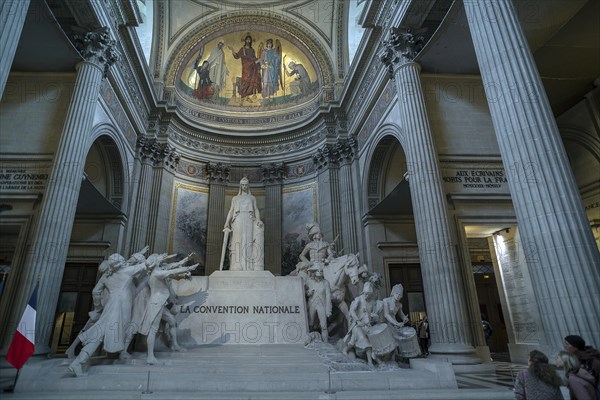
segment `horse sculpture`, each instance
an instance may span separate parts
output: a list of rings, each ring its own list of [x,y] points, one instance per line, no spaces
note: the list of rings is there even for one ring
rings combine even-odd
[[[345,300],[346,292],[348,283],[356,284],[359,282],[358,271],[360,263],[358,258],[359,253],[355,254],[351,254],[343,255],[332,260],[323,268],[324,274],[324,278],[329,282],[331,290],[331,296],[332,302],[344,315],[348,324],[350,324],[350,320],[348,306]]]

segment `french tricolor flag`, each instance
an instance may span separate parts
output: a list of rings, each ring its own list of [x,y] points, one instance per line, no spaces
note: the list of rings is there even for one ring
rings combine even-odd
[[[13,365],[16,369],[20,370],[25,363],[34,352],[36,314],[37,298],[38,294],[39,282],[38,282],[29,301],[22,317],[19,323],[17,330],[11,343],[6,357],[7,361]]]

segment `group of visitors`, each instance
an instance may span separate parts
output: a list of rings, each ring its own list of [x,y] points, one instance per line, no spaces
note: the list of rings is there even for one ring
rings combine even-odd
[[[564,351],[560,351],[556,358],[556,366],[550,364],[547,356],[540,351],[534,350],[529,353],[528,368],[518,374],[514,387],[515,399],[520,400],[545,400],[564,399],[560,389],[561,385],[567,385],[571,400],[591,400],[600,399],[598,386],[600,374],[600,352],[591,346],[586,346],[585,340],[581,337],[576,335],[569,335],[564,338]],[[557,367],[564,370],[565,377],[563,380],[556,372]]]

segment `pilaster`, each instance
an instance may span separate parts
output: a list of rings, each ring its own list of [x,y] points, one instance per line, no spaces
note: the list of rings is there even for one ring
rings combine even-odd
[[[355,155],[358,145],[355,139],[351,138],[347,140],[341,140],[336,143],[336,148],[339,159],[339,183],[340,205],[342,213],[346,217],[342,219],[342,232],[343,242],[337,244],[336,251],[342,251],[346,254],[351,253],[356,254],[358,251],[358,246],[357,223],[354,217],[357,212],[355,205],[354,191],[356,187],[352,178],[352,165],[355,159]]]
[[[230,177],[231,166],[220,163],[215,163],[209,162],[206,167],[207,173],[209,180],[208,218],[207,242],[205,272],[207,276],[219,269],[224,236],[223,230],[226,217],[225,208],[225,189]]]
[[[146,243],[153,252],[162,252],[166,251],[166,236],[160,227],[168,226],[168,217],[166,213],[159,213],[161,203],[167,202],[171,202],[171,193],[173,182],[173,174],[179,162],[180,156],[173,147],[166,143],[157,143],[154,148],[155,152],[153,156],[151,192],[149,198],[149,213],[147,217],[148,223],[146,239]],[[157,238],[164,239],[157,242]],[[165,208],[170,209],[170,207]]]
[[[262,178],[266,193],[265,204],[265,210],[261,215],[265,225],[265,244],[264,248],[265,254],[265,269],[270,271],[275,275],[281,275],[282,271],[282,188],[282,184],[286,174],[286,169],[284,163],[272,163],[270,164],[261,166]]]
[[[342,224],[340,200],[339,187],[339,159],[337,151],[334,145],[326,144],[313,155],[313,161],[315,165],[317,174],[319,223],[323,233],[324,237],[330,241],[334,240],[339,234],[338,243],[343,242],[342,231]]]

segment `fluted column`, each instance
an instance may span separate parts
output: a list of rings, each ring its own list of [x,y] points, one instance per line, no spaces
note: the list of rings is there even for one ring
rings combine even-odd
[[[282,182],[285,176],[285,167],[283,163],[272,163],[261,167],[263,184],[265,185],[266,195],[265,201],[266,205],[264,212],[261,215],[265,225],[265,244],[264,248],[265,254],[265,269],[270,271],[275,275],[281,275],[282,271]]]
[[[36,353],[46,353],[49,349],[49,342],[63,275],[84,169],[89,142],[89,136],[93,123],[94,113],[102,79],[109,66],[118,59],[114,49],[115,42],[109,38],[108,29],[104,28],[97,31],[88,33],[78,38],[76,44],[85,61],[77,63],[77,75],[73,92],[60,139],[54,158],[50,179],[42,200],[39,220],[24,267],[25,272],[22,286],[23,290],[15,303],[15,312],[20,314],[37,279],[41,280],[39,298],[44,300],[38,302],[36,332]]]
[[[505,169],[528,264],[532,277],[534,292],[538,300],[543,327],[549,346],[555,350],[561,348],[564,335],[576,333],[596,347],[600,344],[600,303],[592,299],[600,298],[600,258],[554,117],[532,55],[513,5],[511,1],[465,1],[466,13]]]
[[[30,4],[30,0],[5,0],[0,3],[0,36],[0,100],[2,97],[6,83],[14,58],[28,10]]]
[[[339,187],[341,214],[345,217],[341,219],[342,225],[342,232],[343,242],[337,244],[336,251],[342,251],[346,254],[351,253],[355,254],[358,250],[358,240],[356,219],[354,217],[357,212],[355,205],[354,196],[355,186],[352,177],[352,164],[355,158],[355,153],[357,142],[353,139],[341,141],[336,144],[339,156],[340,163],[339,172]]]
[[[225,189],[230,177],[230,166],[219,163],[208,163],[206,168],[208,177],[210,181],[208,204],[208,221],[206,259],[205,274],[209,275],[213,272],[219,270],[222,249],[224,236],[223,230],[226,218],[225,209]]]
[[[318,150],[316,155],[312,156],[315,164],[317,173],[317,182],[319,221],[318,221],[324,236],[328,240],[333,240],[339,236],[337,243],[343,242],[342,233],[342,229],[339,187],[339,174],[338,155],[335,146],[325,145],[323,148]]]
[[[156,139],[152,139],[142,135],[137,142],[138,149],[139,175],[135,195],[135,207],[132,212],[131,227],[130,252],[133,253],[148,245],[147,240],[147,236],[149,221],[148,221],[150,206],[150,199],[152,195],[153,170],[152,166],[154,162],[153,154],[155,150],[156,143]],[[152,247],[149,248],[153,251]]]
[[[394,29],[389,41],[384,42],[385,52],[381,58],[388,67],[396,84],[400,120],[396,122],[401,126],[403,138],[399,138],[407,155],[408,181],[410,186],[427,310],[431,334],[431,353],[455,363],[477,362],[474,348],[470,344],[467,326],[468,314],[461,276],[460,266],[450,232],[448,214],[437,155],[428,118],[420,77],[420,66],[412,61],[417,50],[409,46],[415,43],[419,43],[419,39]]]
[[[173,182],[172,178],[172,174],[179,163],[180,156],[173,147],[166,143],[157,143],[155,148],[153,169],[152,176],[152,189],[150,195],[150,199],[147,218],[148,222],[146,238],[146,243],[153,252],[162,252],[166,251],[166,242],[167,236],[163,227],[168,226],[169,221],[168,212],[169,208],[163,203],[170,202]],[[157,237],[161,239],[159,243],[156,242]],[[170,175],[164,176],[165,171]],[[163,212],[159,212],[162,208]],[[164,178],[171,178],[166,180]]]

